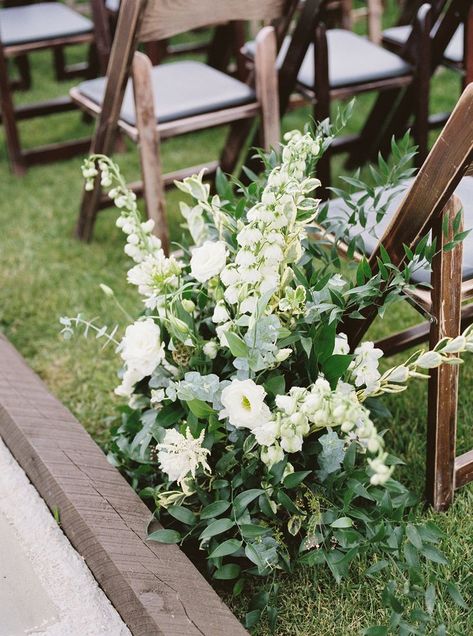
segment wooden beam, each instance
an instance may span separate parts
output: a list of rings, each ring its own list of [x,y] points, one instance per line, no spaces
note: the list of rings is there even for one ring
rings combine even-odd
[[[203,577],[177,546],[146,541],[146,527],[151,517],[150,511],[115,468],[108,463],[104,454],[76,419],[48,390],[4,336],[0,335],[0,433],[8,447],[49,507],[58,509],[62,528],[74,547],[83,557],[100,585],[135,636],[248,636],[246,631]]]

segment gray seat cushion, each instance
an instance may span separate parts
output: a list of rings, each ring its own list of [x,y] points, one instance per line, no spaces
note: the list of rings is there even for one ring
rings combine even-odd
[[[370,255],[374,250],[397,209],[406,189],[402,187],[396,195],[383,218],[376,226],[376,236],[360,226],[354,226],[350,233],[352,237],[361,234],[364,242],[366,254]],[[462,202],[464,214],[464,225],[467,230],[473,228],[473,177],[464,177],[457,188],[456,193]],[[473,231],[464,239],[463,264],[463,280],[473,279]],[[345,225],[347,217],[351,215],[351,210],[347,210],[342,199],[335,199],[329,202],[328,216],[333,220]],[[430,283],[430,272],[424,269],[414,273],[413,280],[417,283]],[[372,219],[368,219],[368,225],[373,226]]]
[[[120,0],[106,0],[105,4],[107,9],[112,12],[116,12],[119,10],[120,4]]]
[[[349,31],[340,29],[329,29],[327,33],[329,79],[331,88],[339,88],[365,82],[386,79],[407,74],[412,71],[412,67],[401,58],[364,38]],[[314,60],[313,45],[310,45],[302,64],[298,76],[298,80],[303,86],[314,88]],[[291,40],[287,36],[282,45],[277,59],[278,67],[282,64]],[[255,42],[249,42],[245,45],[244,52],[253,58],[255,50]]]
[[[152,73],[152,80],[156,113],[158,121],[165,122],[249,103],[255,100],[255,93],[249,86],[225,74],[202,63],[191,61],[184,61],[160,65],[153,68]],[[79,87],[80,92],[97,104],[101,104],[105,93],[106,78],[98,78],[81,83]],[[132,84],[130,79],[126,90],[121,112],[121,119],[134,126],[136,122]]]
[[[60,2],[45,2],[36,4],[0,9],[0,39],[5,46],[36,42],[63,37],[85,34],[92,32],[93,24],[90,20]]]
[[[452,39],[446,49],[444,55],[444,59],[452,63],[462,63],[464,58],[464,32],[463,25],[460,25],[456,31]],[[387,29],[383,32],[383,38],[388,41],[401,45],[406,42],[411,32],[412,27],[409,25],[404,26],[400,26]]]

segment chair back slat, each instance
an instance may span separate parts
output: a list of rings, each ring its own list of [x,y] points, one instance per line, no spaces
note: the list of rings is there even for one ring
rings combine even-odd
[[[287,6],[287,0],[148,0],[147,5],[141,27],[139,39],[144,42],[164,39],[197,28],[223,22],[239,20],[274,20],[283,16]]]
[[[370,258],[370,265],[374,275],[378,270],[378,259],[381,255],[381,245],[386,249],[393,264],[401,268],[406,259],[404,245],[413,248],[424,235],[430,230],[433,223],[440,214],[455,190],[463,176],[470,170],[473,159],[473,84],[469,84],[463,93],[443,130],[411,186],[405,195],[377,247]],[[347,333],[352,347],[357,345],[377,315],[377,307],[372,307],[365,312],[364,319],[345,318],[342,329]]]

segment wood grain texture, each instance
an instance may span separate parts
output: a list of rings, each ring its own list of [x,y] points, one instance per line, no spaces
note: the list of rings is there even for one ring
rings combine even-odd
[[[271,20],[279,18],[283,13],[286,7],[286,0],[237,0],[149,0],[146,9],[140,32],[140,41],[160,40],[197,28],[228,21]]]
[[[177,546],[146,542],[146,525],[150,518],[150,511],[114,467],[110,465],[97,445],[70,412],[52,395],[4,336],[0,336],[0,435],[50,508],[58,507],[62,527],[72,544],[84,558],[99,583],[135,636],[243,636],[248,634],[211,587]]]
[[[427,450],[426,483],[426,497],[436,510],[444,510],[453,502],[454,488],[454,468],[456,449],[458,386],[459,367],[445,364],[429,371],[428,402]],[[454,239],[455,232],[453,228],[454,219],[462,209],[461,202],[454,194],[445,207],[441,216],[435,219],[432,234],[436,241],[437,250],[432,263],[432,314],[434,318],[430,331],[430,348],[432,349],[445,337],[456,338],[460,333],[461,311],[463,245],[461,241],[453,250],[444,251],[445,245]],[[448,234],[443,231],[443,219],[448,219]],[[462,224],[457,231],[464,230]]]

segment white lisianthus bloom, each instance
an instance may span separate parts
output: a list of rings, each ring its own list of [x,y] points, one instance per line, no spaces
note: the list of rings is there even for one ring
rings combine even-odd
[[[437,352],[433,351],[428,351],[423,354],[417,359],[416,364],[418,366],[425,369],[436,368],[441,364],[443,360],[441,354]]]
[[[221,401],[225,409],[220,412],[220,418],[227,417],[232,425],[238,428],[247,428],[251,430],[263,424],[269,420],[270,416],[270,411],[264,400],[266,393],[263,387],[256,384],[253,380],[249,379],[243,381],[234,379],[231,384],[224,388],[222,392]]]
[[[203,353],[210,359],[215,359],[219,348],[218,344],[215,340],[211,340],[211,341],[206,342],[203,347]]]
[[[213,322],[218,324],[226,322],[231,318],[226,308],[224,303],[220,300],[215,307],[212,317]]]
[[[161,340],[161,332],[159,326],[150,318],[143,320],[139,320],[127,327],[125,334],[119,346],[120,354],[126,365],[126,369],[122,384],[123,390],[127,390],[131,384],[133,384],[147,376],[152,374],[153,370],[164,360],[164,344]]]
[[[197,280],[202,283],[207,281],[221,272],[225,266],[227,253],[226,243],[223,241],[205,241],[203,245],[194,249],[192,255],[190,263],[191,267],[191,275]]]
[[[190,474],[194,477],[198,467],[201,466],[210,473],[210,468],[207,462],[206,458],[210,451],[202,446],[205,431],[203,430],[197,439],[193,437],[189,429],[186,429],[186,435],[184,436],[174,429],[170,429],[166,431],[163,442],[157,445],[158,453],[158,461],[161,469],[168,477],[170,481],[177,481],[179,485]]]

